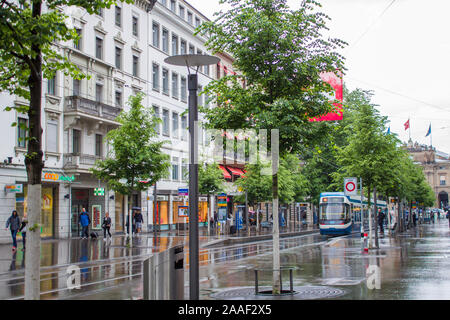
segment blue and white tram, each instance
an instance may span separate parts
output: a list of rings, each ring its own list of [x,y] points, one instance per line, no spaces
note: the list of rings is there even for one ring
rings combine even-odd
[[[355,232],[361,232],[361,223],[363,224],[364,230],[368,230],[369,222],[367,206],[367,199],[363,198],[362,209],[361,206],[361,200],[360,196],[347,196],[342,192],[328,192],[320,194],[319,211],[319,223],[320,233],[323,235],[346,235]],[[384,209],[386,208],[386,201],[377,200],[377,207]]]

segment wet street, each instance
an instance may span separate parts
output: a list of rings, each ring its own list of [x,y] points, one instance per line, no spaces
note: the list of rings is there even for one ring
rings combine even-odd
[[[447,218],[433,224],[420,225],[394,237],[387,234],[379,240],[380,249],[372,249],[367,253],[363,251],[359,234],[342,237],[326,237],[310,230],[308,234],[282,238],[280,242],[283,288],[289,289],[289,269],[292,269],[294,291],[299,294],[279,298],[284,299],[360,299],[364,300],[379,299],[401,299],[405,300],[420,299],[450,300],[450,231]],[[101,240],[52,240],[43,242],[41,260],[41,299],[104,299],[113,300],[142,298],[142,261],[152,255],[177,244],[185,244],[185,298],[188,299],[189,272],[188,237],[168,234],[155,237],[149,234],[136,237],[133,242],[133,251],[127,247],[124,236],[114,237],[111,243]],[[258,269],[258,283],[260,291],[270,287],[272,276],[268,269],[272,269],[272,244],[271,240],[255,241],[250,238],[240,239],[246,243],[229,244],[223,241],[230,237],[209,237],[203,234],[200,238],[200,299],[273,299],[273,296],[254,296],[255,269]],[[11,253],[9,245],[0,245],[0,299],[23,299],[24,281],[24,267],[23,252]],[[81,274],[81,289],[71,289],[67,288],[68,270],[72,266],[79,266]]]

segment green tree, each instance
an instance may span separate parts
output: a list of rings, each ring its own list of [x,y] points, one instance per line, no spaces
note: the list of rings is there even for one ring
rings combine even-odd
[[[108,155],[106,159],[97,161],[91,172],[100,179],[107,182],[109,187],[113,190],[129,197],[128,205],[129,219],[131,218],[131,208],[132,202],[130,197],[134,191],[143,191],[148,189],[152,185],[166,175],[170,165],[169,160],[169,156],[162,152],[161,148],[165,141],[153,141],[157,136],[155,129],[155,125],[162,120],[155,117],[152,110],[141,105],[142,97],[142,93],[129,98],[129,104],[131,108],[127,113],[124,109],[115,120],[121,124],[121,126],[108,132],[106,138],[111,147]],[[129,224],[129,236],[131,240],[131,224]]]
[[[5,106],[5,111],[15,110],[19,113],[28,113],[28,133],[28,149],[25,158],[25,164],[27,173],[28,193],[29,248],[26,252],[27,262],[25,269],[25,299],[40,299],[40,281],[39,269],[40,261],[40,236],[39,231],[41,200],[41,179],[43,164],[41,116],[42,78],[51,79],[57,70],[61,70],[66,74],[78,79],[84,77],[80,70],[63,55],[57,51],[55,44],[76,40],[77,36],[75,30],[68,27],[65,21],[66,17],[60,7],[75,6],[85,9],[89,13],[98,12],[100,8],[108,8],[116,1],[112,0],[20,0],[16,1],[8,0],[2,0],[0,6],[0,91],[23,97],[30,102],[28,106]]]
[[[320,77],[321,72],[332,72],[343,69],[343,58],[335,51],[343,46],[343,42],[336,39],[324,40],[321,33],[326,27],[327,16],[314,10],[320,5],[316,1],[305,0],[299,10],[290,10],[285,0],[226,0],[232,7],[229,11],[219,14],[216,20],[202,24],[199,33],[210,35],[205,45],[213,52],[227,52],[235,58],[233,67],[238,71],[237,75],[224,77],[209,84],[205,90],[208,95],[213,97],[217,107],[212,109],[200,108],[205,113],[209,128],[222,129],[258,129],[279,129],[279,148],[281,156],[288,151],[299,152],[312,140],[311,129],[312,125],[307,118],[325,114],[333,108],[326,94],[332,91],[331,87],[323,82]],[[278,171],[279,154],[272,152],[274,168],[272,179],[272,193],[274,214],[273,239],[274,252],[273,269],[278,270],[280,266],[278,215]],[[273,293],[279,293],[280,289],[279,275],[278,271],[273,272]]]

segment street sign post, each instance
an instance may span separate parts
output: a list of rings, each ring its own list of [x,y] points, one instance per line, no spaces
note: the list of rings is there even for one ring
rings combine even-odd
[[[356,177],[353,177],[349,178],[344,178],[344,194],[347,196],[353,195],[357,195],[357,179]]]

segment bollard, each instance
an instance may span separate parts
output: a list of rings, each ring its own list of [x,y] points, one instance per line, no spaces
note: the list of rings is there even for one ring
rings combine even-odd
[[[364,251],[367,252],[368,252],[368,234],[366,233],[364,233]]]

